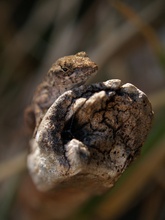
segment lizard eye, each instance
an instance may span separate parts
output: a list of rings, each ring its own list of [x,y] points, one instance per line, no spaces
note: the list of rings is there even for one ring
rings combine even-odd
[[[65,67],[61,67],[64,72],[67,72],[68,70],[69,69]]]

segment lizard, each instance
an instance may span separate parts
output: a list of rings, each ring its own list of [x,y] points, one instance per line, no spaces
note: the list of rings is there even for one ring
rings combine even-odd
[[[45,114],[49,108],[58,97],[66,91],[70,90],[81,85],[85,84],[87,80],[97,72],[98,67],[88,56],[84,50],[73,55],[65,56],[61,58],[54,62],[52,66],[45,76],[42,82],[38,86],[35,92],[31,103],[29,107],[25,111],[25,121],[30,131],[35,133],[34,130],[36,131],[43,118]]]
[[[84,85],[88,78],[97,72],[98,67],[87,55],[84,51],[79,53],[61,58],[54,63],[37,89],[34,95],[31,106],[31,113],[34,117],[34,131],[29,143],[30,147],[30,152],[27,159],[27,165],[30,173],[38,189],[43,191],[47,191],[54,188],[59,189],[68,188],[69,191],[75,187],[81,192],[85,190],[98,193],[98,189],[103,190],[110,188],[126,168],[136,157],[139,153],[146,136],[150,128],[153,114],[151,106],[145,94],[130,83],[122,85],[121,80],[115,79],[90,85]]]

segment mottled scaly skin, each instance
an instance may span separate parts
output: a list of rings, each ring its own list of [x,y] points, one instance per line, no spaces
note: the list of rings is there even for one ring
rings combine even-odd
[[[49,108],[58,97],[66,91],[78,86],[83,85],[87,81],[89,77],[96,73],[98,69],[97,65],[92,61],[90,59],[85,52],[76,53],[78,54],[63,57],[57,60],[52,66],[41,83],[36,90],[33,98],[32,103],[25,112],[25,120],[28,126],[32,132],[37,129],[43,117]]]

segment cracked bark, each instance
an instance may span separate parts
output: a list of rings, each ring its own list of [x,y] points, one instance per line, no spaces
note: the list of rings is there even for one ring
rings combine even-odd
[[[89,86],[84,85],[64,93],[53,103],[44,116],[35,136],[31,141],[31,151],[28,157],[28,167],[34,182],[39,190],[52,192],[56,198],[62,198],[56,201],[54,218],[64,218],[69,214],[86,199],[93,194],[100,194],[113,186],[116,181],[133,160],[139,155],[142,146],[150,129],[153,116],[152,107],[146,95],[141,91],[131,84],[122,85],[120,80],[110,80],[105,82],[93,84]]]

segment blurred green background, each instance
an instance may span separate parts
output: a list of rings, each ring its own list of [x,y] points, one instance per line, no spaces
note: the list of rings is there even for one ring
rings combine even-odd
[[[97,75],[91,82],[103,81],[113,78],[120,78],[123,83],[130,82],[146,93],[151,101],[155,115],[152,129],[144,146],[140,157],[122,176],[117,183],[106,195],[92,198],[75,213],[74,218],[79,219],[148,220],[165,220],[165,214],[165,91],[165,0],[126,0],[120,1],[100,0],[46,0],[32,0],[28,1],[18,0],[1,0],[0,5],[0,153],[0,219],[22,219],[17,216],[17,210],[23,213],[24,219],[29,219],[23,209],[19,210],[20,200],[26,206],[26,202],[18,199],[22,191],[22,180],[26,174],[25,168],[26,154],[28,147],[28,142],[25,132],[23,117],[23,111],[30,101],[35,88],[55,60],[61,56],[73,54],[79,51],[86,51],[92,60],[98,64],[99,70]]]

